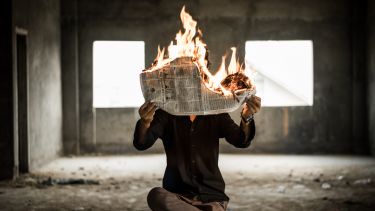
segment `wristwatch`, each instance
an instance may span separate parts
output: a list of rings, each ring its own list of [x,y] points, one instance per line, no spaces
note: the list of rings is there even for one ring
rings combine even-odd
[[[243,117],[241,113],[241,117],[243,121],[247,123],[254,120],[254,115],[252,114],[250,115],[246,118]]]

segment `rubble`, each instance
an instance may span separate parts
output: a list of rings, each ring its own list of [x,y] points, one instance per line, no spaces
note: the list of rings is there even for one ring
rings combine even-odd
[[[37,180],[31,177],[28,177],[23,180],[25,184],[26,183],[28,185],[35,185],[39,182]]]
[[[84,185],[82,184],[91,185],[98,185],[100,184],[98,180],[84,179],[78,179],[72,178],[64,179],[66,178],[60,179],[49,178],[46,180],[44,180],[40,182],[40,184],[49,186],[54,185]]]
[[[359,179],[354,181],[353,184],[354,185],[366,185],[371,183],[371,179],[369,178],[365,179]]]
[[[278,186],[276,191],[279,193],[285,193],[286,191],[286,187],[282,185]]]
[[[293,189],[297,189],[301,190],[306,189],[306,186],[301,184],[296,184],[298,185],[294,185],[293,188]]]
[[[338,177],[337,175],[337,180],[341,181],[342,180],[345,178],[344,176],[340,175]]]
[[[327,189],[331,189],[332,186],[328,183],[323,183],[321,186],[321,188],[327,190]]]
[[[317,183],[321,182],[320,178],[314,178],[313,181],[315,182],[319,182]]]

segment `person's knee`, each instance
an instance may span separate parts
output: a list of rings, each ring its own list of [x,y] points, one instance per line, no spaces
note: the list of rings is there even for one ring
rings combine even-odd
[[[164,192],[163,189],[164,188],[159,187],[155,187],[151,189],[148,194],[147,199],[147,200],[156,198],[160,197],[160,195]]]
[[[150,208],[154,210],[155,209],[160,206],[160,202],[163,201],[163,197],[165,190],[163,188],[159,187],[153,187],[149,192],[147,196],[147,202]]]

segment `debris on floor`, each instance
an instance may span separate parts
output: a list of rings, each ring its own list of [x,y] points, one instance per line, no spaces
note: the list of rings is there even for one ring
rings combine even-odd
[[[281,185],[282,186],[278,186],[277,188],[277,192],[280,193],[285,193],[286,189],[286,187]]]
[[[98,180],[84,179],[66,178],[68,179],[62,178],[51,178],[51,177],[46,180],[41,181],[40,183],[43,185],[85,185],[83,184],[92,185],[98,185],[100,184]]]
[[[324,183],[321,185],[322,189],[325,189],[326,190],[331,188],[332,186],[328,183]]]
[[[305,156],[227,155],[220,155],[219,165],[226,184],[226,194],[231,198],[228,206],[231,211],[265,210],[272,211],[289,211],[312,210],[316,211],[337,210],[350,210],[371,211],[375,210],[375,158],[370,158],[329,156]],[[100,210],[149,211],[147,204],[147,194],[153,187],[162,186],[162,178],[165,168],[165,155],[142,156],[75,157],[58,159],[30,175],[23,175],[15,180],[7,181],[0,181],[0,210],[20,210],[93,211]]]
[[[343,175],[339,175],[338,177],[337,175],[337,180],[341,181],[342,180],[345,178]]]
[[[365,179],[362,179],[356,180],[352,183],[355,185],[366,185],[371,183],[371,179],[369,178]]]

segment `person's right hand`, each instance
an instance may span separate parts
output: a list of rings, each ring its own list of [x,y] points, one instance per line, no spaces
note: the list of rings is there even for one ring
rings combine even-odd
[[[141,120],[145,125],[149,125],[152,122],[155,112],[157,109],[158,108],[155,103],[147,101],[139,108],[139,111],[138,111],[141,118]]]

